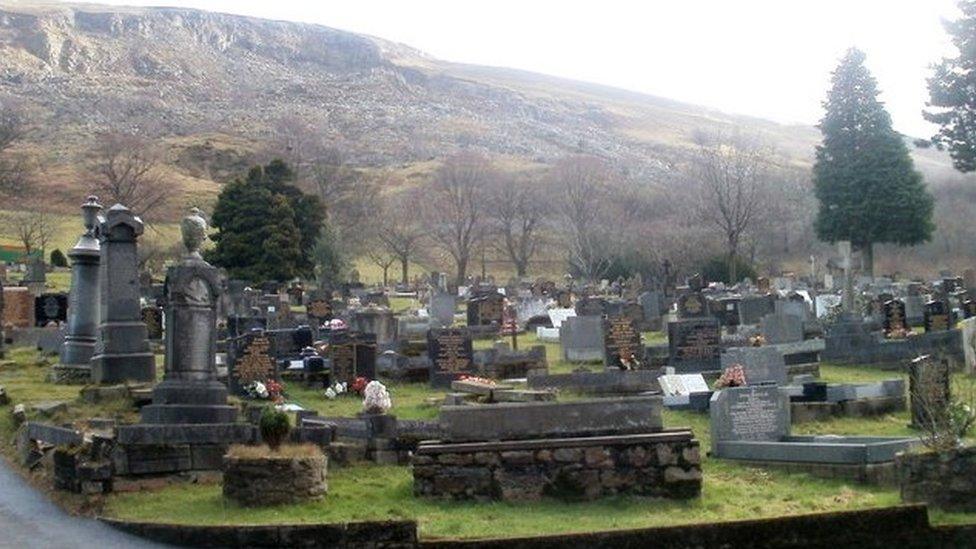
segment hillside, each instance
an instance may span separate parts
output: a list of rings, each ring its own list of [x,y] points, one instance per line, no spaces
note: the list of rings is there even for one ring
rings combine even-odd
[[[462,147],[475,148],[517,163],[539,163],[580,148],[611,159],[653,183],[696,128],[736,125],[764,134],[783,154],[802,164],[808,162],[819,135],[813,127],[783,125],[627,91],[520,71],[441,62],[405,45],[316,25],[274,21],[176,8],[127,8],[12,0],[0,0],[0,100],[14,101],[29,108],[39,128],[30,137],[44,155],[52,208],[73,211],[85,186],[76,166],[93,133],[110,129],[149,131],[170,143],[173,180],[191,196],[213,196],[220,181],[250,161],[280,119],[297,115],[349,151],[352,162],[370,168],[407,171]],[[920,167],[930,173],[948,171],[948,162],[939,154],[924,150],[918,158]]]

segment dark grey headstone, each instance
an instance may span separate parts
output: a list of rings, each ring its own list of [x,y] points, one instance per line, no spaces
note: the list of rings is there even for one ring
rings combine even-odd
[[[719,321],[714,318],[683,319],[668,324],[669,353],[669,366],[673,367],[679,373],[691,373],[720,370],[721,365],[720,351],[721,337]]]
[[[786,393],[776,386],[750,386],[724,389],[713,394],[710,404],[710,419],[712,451],[716,451],[716,443],[720,441],[779,441],[790,434],[790,407],[789,398]]]
[[[747,383],[751,385],[770,382],[780,385],[787,384],[787,371],[784,357],[782,352],[775,348],[767,346],[760,347],[736,347],[727,349],[722,355],[721,360],[723,370],[734,364],[741,364],[744,368]]]
[[[469,330],[465,328],[449,328],[445,329],[433,329],[428,332],[428,355],[431,363],[430,378],[431,385],[438,387],[450,387],[450,382],[457,379],[460,375],[467,374],[472,375],[476,373],[476,368],[473,358],[472,338]]]
[[[604,346],[603,329],[603,318],[598,316],[576,316],[565,319],[560,329],[560,340],[565,360],[575,362],[598,361],[603,359]]]
[[[791,314],[780,314],[775,313],[764,316],[761,321],[761,332],[767,344],[774,344],[789,343],[803,340],[803,319],[799,316]]]

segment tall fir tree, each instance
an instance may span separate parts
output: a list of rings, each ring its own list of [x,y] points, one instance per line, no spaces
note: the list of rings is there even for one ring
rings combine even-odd
[[[848,239],[862,254],[866,274],[873,275],[873,245],[879,243],[911,245],[929,240],[934,227],[932,221],[933,199],[926,189],[920,173],[916,171],[902,136],[893,130],[890,117],[879,98],[876,81],[864,65],[865,55],[854,47],[847,52],[832,76],[832,86],[824,105],[826,113],[819,125],[824,141],[817,147],[813,176],[819,208],[814,227],[820,239],[831,243]]]
[[[963,16],[955,21],[946,22],[945,26],[959,54],[955,57],[943,59],[935,68],[933,76],[928,81],[930,97],[928,105],[933,109],[923,112],[925,119],[940,126],[939,132],[931,139],[938,147],[948,149],[955,168],[962,172],[976,171],[976,0],[962,0],[958,4]]]
[[[218,232],[213,235],[215,246],[208,254],[208,259],[215,265],[226,268],[232,277],[257,282],[268,280],[284,280],[312,274],[312,251],[321,231],[325,213],[317,197],[305,195],[289,183],[293,177],[290,169],[282,161],[274,161],[264,167],[258,166],[251,169],[243,180],[238,180],[224,187],[218,198],[211,221]]]

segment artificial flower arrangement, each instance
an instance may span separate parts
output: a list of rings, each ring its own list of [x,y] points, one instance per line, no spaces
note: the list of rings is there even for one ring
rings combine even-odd
[[[724,370],[720,377],[716,381],[714,387],[717,389],[746,386],[746,378],[743,365],[733,364]]]
[[[468,382],[491,386],[496,386],[497,382],[489,378],[482,377],[464,374],[463,374],[456,378],[460,381],[468,381]]]
[[[254,381],[245,386],[244,389],[248,397],[254,399],[269,400],[276,404],[281,404],[284,400],[284,384],[273,379],[269,379],[263,382]]]
[[[392,407],[392,400],[386,387],[381,382],[373,380],[366,385],[364,392],[363,407],[364,412],[368,414],[386,414]]]
[[[753,335],[749,339],[749,345],[753,347],[760,347],[765,344],[765,340],[764,336],[760,334]]]
[[[348,389],[347,387],[347,383],[337,382],[331,386],[326,389],[325,394],[326,398],[333,400],[342,394],[346,393]]]

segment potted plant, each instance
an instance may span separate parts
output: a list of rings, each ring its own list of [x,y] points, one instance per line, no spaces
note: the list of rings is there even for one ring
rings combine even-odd
[[[911,391],[913,426],[920,431],[921,447],[899,454],[896,458],[896,470],[902,501],[908,503],[924,503],[946,510],[971,512],[976,511],[976,446],[966,445],[966,437],[976,423],[976,381],[969,379],[950,384],[943,378],[941,383],[913,383]]]
[[[272,452],[277,452],[291,430],[288,415],[271,407],[264,409],[259,422],[259,429],[262,439],[268,446]]]

